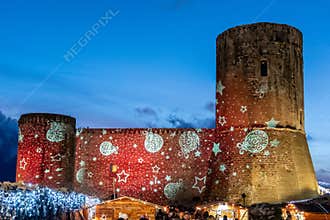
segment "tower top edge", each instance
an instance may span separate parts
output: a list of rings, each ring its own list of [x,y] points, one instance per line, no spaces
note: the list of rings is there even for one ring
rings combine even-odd
[[[282,31],[286,30],[299,35],[302,39],[302,32],[297,28],[293,26],[291,26],[287,24],[274,23],[268,22],[256,22],[258,23],[244,24],[240,25],[229,28],[224,31],[217,36],[217,40],[224,37],[226,35],[230,33],[235,32],[238,34],[240,34],[236,32],[243,32],[261,30],[267,30]]]
[[[18,122],[20,124],[25,122],[37,120],[37,121],[42,120],[47,120],[62,121],[70,123],[75,123],[76,121],[77,120],[73,117],[67,115],[51,113],[25,113],[27,114],[22,114],[19,119]]]

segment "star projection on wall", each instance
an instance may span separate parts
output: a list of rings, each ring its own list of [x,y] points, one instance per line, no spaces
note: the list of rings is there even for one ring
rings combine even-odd
[[[277,124],[281,121],[277,121],[273,118],[270,119],[272,120],[265,122],[267,126],[267,127],[272,128],[276,128]]]
[[[220,79],[217,84],[217,94],[218,92],[221,96],[223,94],[223,90],[226,88],[222,83]]]
[[[124,171],[126,170],[122,170],[121,172],[117,174],[118,178],[118,182],[122,182],[127,183],[127,179],[129,176],[129,174]]]
[[[205,189],[206,185],[205,187],[206,181],[206,176],[200,178],[200,177],[195,176],[195,181],[193,186],[192,187],[192,188],[197,189],[199,193],[203,193],[201,192]]]
[[[224,200],[238,202],[242,193],[246,194],[248,202],[260,201],[265,196],[263,192],[275,187],[279,196],[268,192],[266,201],[276,201],[289,195],[301,195],[302,191],[306,192],[305,184],[309,184],[308,189],[311,193],[316,192],[314,181],[316,175],[311,171],[303,174],[311,181],[300,184],[300,178],[296,174],[312,169],[312,165],[305,163],[302,167],[298,164],[309,156],[303,125],[303,93],[301,45],[301,33],[294,28],[268,23],[232,28],[217,37],[217,52],[222,56],[217,56],[216,95],[215,129],[194,128],[182,129],[157,128],[139,129],[132,128],[126,129],[77,129],[74,133],[75,119],[67,116],[48,114],[22,116],[20,120],[19,145],[17,172],[17,180],[38,183],[54,187],[73,186],[75,190],[109,199],[113,192],[162,205],[176,203],[181,199],[197,200],[211,202]],[[287,184],[291,184],[289,193],[282,190]],[[282,35],[286,42],[274,45],[274,41],[281,41]],[[298,183],[305,188],[294,187]],[[268,51],[262,57],[260,52]],[[260,60],[265,63],[262,69]],[[289,71],[292,77],[286,77]],[[277,177],[285,174],[286,178]],[[114,166],[118,169],[108,169]]]
[[[25,160],[25,158],[23,158],[20,162],[20,169],[21,169],[25,170],[27,163]]]
[[[181,190],[193,189],[195,176],[206,176],[208,170],[207,166],[212,150],[214,136],[205,129],[199,131],[193,130],[176,130],[175,135],[171,130],[165,131],[161,129],[107,129],[107,133],[102,130],[89,130],[86,129],[77,136],[77,153],[80,159],[76,161],[76,180],[75,184],[78,191],[81,186],[84,190],[89,189],[91,194],[105,195],[109,188],[113,188],[113,183],[111,175],[116,179],[116,190],[120,189],[120,194],[143,198],[148,201],[157,201],[161,204],[168,199],[176,199],[177,193]],[[111,136],[111,146],[118,146],[117,153],[105,154],[98,146],[105,142],[109,142]],[[110,164],[115,164],[118,168],[119,172],[114,175],[110,173],[109,168]],[[195,195],[199,196],[199,190],[194,190]],[[87,176],[90,171],[93,175]],[[123,139],[123,131],[126,135]],[[90,154],[83,154],[87,151]],[[98,184],[94,184],[97,179]],[[201,143],[201,137],[204,141]],[[112,149],[110,146],[106,149]],[[81,161],[84,161],[83,167]],[[202,187],[199,182],[198,186]]]
[[[213,147],[212,150],[215,155],[216,157],[217,155],[217,154],[221,152],[220,147],[220,143],[213,143]]]

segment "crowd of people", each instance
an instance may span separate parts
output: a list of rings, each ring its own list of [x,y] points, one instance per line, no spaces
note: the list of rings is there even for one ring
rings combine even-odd
[[[163,212],[163,211],[159,209],[156,215],[155,220],[214,220],[219,219],[218,216],[209,215],[208,211],[197,210],[193,212],[184,211],[184,212],[174,208],[170,208],[168,212]],[[123,215],[119,216],[118,220],[128,220],[128,216],[127,218],[124,218],[128,215]],[[149,220],[148,216],[142,216],[141,215],[140,220]],[[228,220],[228,218],[225,214],[224,216],[222,216],[221,220]]]

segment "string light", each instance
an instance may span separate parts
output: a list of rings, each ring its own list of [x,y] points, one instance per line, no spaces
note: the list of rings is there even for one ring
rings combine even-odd
[[[74,192],[62,191],[57,191],[49,188],[36,185],[26,184],[28,185],[20,184],[3,183],[0,187],[0,219],[20,219],[31,218],[35,217],[42,218],[57,216],[63,213],[66,213],[82,209],[86,204],[86,200],[88,197],[82,194]],[[99,202],[98,200],[93,202]]]

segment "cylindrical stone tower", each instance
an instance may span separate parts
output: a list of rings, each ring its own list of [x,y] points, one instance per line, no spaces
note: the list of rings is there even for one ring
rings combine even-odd
[[[312,163],[304,131],[304,101],[303,78],[302,39],[301,31],[287,25],[268,23],[257,23],[232,28],[219,35],[217,39],[217,88],[216,125],[222,151],[220,156],[213,163],[214,169],[220,169],[221,173],[219,178],[222,184],[212,186],[210,190],[210,196],[220,195],[229,201],[243,203],[242,194],[247,195],[246,200],[247,204],[263,202],[279,202],[288,200],[309,198],[317,195],[318,188]]]
[[[18,122],[19,124],[19,138],[17,162],[16,177],[16,181],[22,181],[28,183],[32,183],[44,185],[54,188],[58,188],[62,187],[71,188],[72,186],[74,163],[75,137],[75,119],[71,117],[57,114],[34,113],[32,114],[25,114],[21,116]]]

